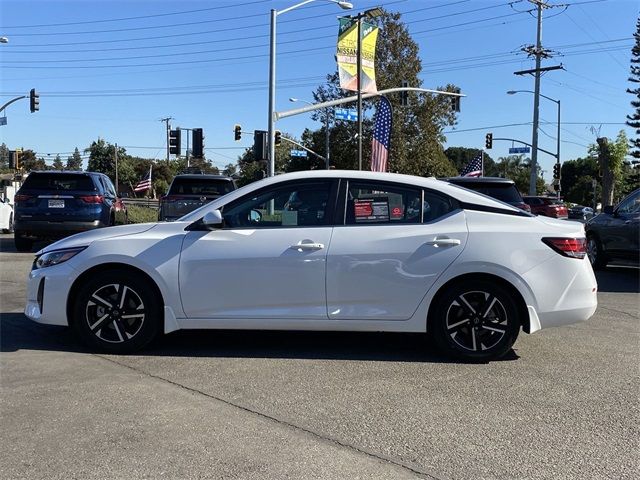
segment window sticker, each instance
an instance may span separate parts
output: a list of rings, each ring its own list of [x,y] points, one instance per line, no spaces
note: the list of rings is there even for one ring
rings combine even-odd
[[[388,198],[382,197],[378,197],[374,199],[354,199],[354,216],[356,223],[379,222],[389,222],[390,218],[389,209],[389,203]]]

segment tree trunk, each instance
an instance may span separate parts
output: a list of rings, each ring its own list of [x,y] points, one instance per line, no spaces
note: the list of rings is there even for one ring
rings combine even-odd
[[[602,180],[602,206],[613,205],[613,201],[615,180],[613,171],[611,169],[611,152],[607,137],[596,138],[599,146],[599,152],[598,159]]]

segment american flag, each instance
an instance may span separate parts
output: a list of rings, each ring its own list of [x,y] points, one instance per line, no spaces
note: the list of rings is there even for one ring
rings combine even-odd
[[[145,191],[151,188],[151,186],[152,166],[150,166],[149,172],[138,182],[134,188],[135,193],[136,192]]]
[[[382,96],[376,112],[373,138],[372,143],[371,171],[382,172],[387,172],[387,163],[390,144],[390,140],[392,120],[392,114],[390,102],[386,97]]]
[[[483,176],[483,152],[481,151],[467,164],[460,174],[460,176],[467,177],[478,177]]]

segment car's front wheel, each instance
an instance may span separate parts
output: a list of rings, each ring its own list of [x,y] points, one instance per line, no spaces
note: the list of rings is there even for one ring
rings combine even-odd
[[[82,340],[90,346],[109,353],[129,353],[140,350],[155,338],[162,324],[162,302],[155,290],[149,285],[149,281],[141,276],[124,270],[113,270],[101,274],[79,286],[74,302],[72,324]]]
[[[438,347],[449,356],[468,361],[490,361],[501,357],[509,351],[517,338],[521,324],[517,307],[510,293],[499,285],[483,280],[465,280],[451,286],[440,296],[429,325],[431,332]]]

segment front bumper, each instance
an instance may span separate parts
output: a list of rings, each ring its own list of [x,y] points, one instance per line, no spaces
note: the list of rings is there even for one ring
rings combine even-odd
[[[68,325],[66,306],[70,287],[78,276],[78,272],[66,263],[31,271],[28,276],[27,289],[27,300],[24,313],[28,318],[39,323],[54,325]]]

